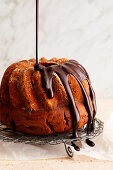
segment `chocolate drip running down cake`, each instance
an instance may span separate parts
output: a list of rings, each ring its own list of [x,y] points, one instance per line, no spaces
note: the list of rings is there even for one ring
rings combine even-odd
[[[78,62],[74,60],[60,59],[54,58],[50,60],[46,60],[45,58],[41,58],[39,63],[39,67],[37,70],[35,65],[36,61],[35,59],[25,60],[15,63],[8,67],[4,74],[1,84],[0,91],[0,121],[2,122],[12,129],[21,132],[34,135],[45,135],[66,132],[73,130],[73,137],[77,137],[77,129],[87,124],[87,132],[93,129],[93,122],[96,112],[96,108],[95,95],[93,90],[91,84],[89,77],[85,69]]]

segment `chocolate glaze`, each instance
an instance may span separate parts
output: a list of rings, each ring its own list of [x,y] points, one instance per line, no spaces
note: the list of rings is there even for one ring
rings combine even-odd
[[[78,147],[74,142],[71,142],[71,146],[73,146],[76,151],[80,151],[79,145]]]
[[[39,33],[38,35],[39,31],[39,0],[36,0],[36,63],[34,67],[36,71],[37,70],[39,66],[38,55],[38,47]]]
[[[95,143],[92,141],[88,139],[86,139],[86,143],[90,146],[92,147],[95,146]]]
[[[9,113],[8,111],[6,115],[6,121],[8,119]]]
[[[52,85],[52,81],[53,75],[55,72],[60,79],[64,87],[68,97],[69,101],[71,118],[72,120],[73,136],[71,136],[75,138],[79,135],[77,135],[77,131],[79,126],[80,118],[79,111],[74,100],[74,98],[69,85],[68,81],[68,77],[70,74],[73,75],[79,84],[81,88],[84,98],[84,104],[88,113],[87,134],[88,133],[94,129],[94,120],[96,113],[96,103],[95,94],[93,88],[92,88],[88,73],[86,71],[83,66],[78,63],[77,61],[73,60],[71,60],[67,62],[62,65],[56,65],[58,64],[47,66],[47,67],[43,65],[39,64],[38,57],[38,41],[39,23],[39,0],[36,0],[36,63],[34,67],[35,70],[41,72],[42,85],[45,90],[47,95],[50,99],[54,97],[54,95]],[[90,95],[93,106],[93,111],[92,111],[90,103],[89,98],[85,89],[82,83],[85,78],[88,82],[90,91]],[[92,144],[94,143],[87,139],[86,141],[88,145],[94,145]],[[75,149],[79,151],[79,147],[72,143]]]
[[[16,131],[16,127],[15,123],[13,119],[11,119],[10,125],[11,125],[14,131]]]
[[[69,60],[69,61],[61,65],[51,65],[46,67],[43,65],[39,64],[38,70],[41,72],[42,85],[47,95],[50,99],[54,97],[54,95],[52,86],[52,82],[53,74],[56,73],[60,79],[64,87],[68,97],[70,106],[70,112],[72,121],[73,135],[74,138],[78,136],[77,133],[78,128],[80,120],[80,117],[78,109],[74,100],[73,95],[70,88],[68,81],[68,77],[70,74],[74,76],[78,82],[81,88],[84,98],[84,103],[86,107],[87,113],[88,111],[88,117],[87,130],[88,134],[93,128],[93,122],[96,112],[96,107],[95,94],[92,88],[89,77],[86,71],[77,61],[73,60]],[[90,104],[89,98],[85,89],[82,83],[85,79],[87,80],[89,85],[91,97],[92,103],[93,103],[94,111],[92,111]]]

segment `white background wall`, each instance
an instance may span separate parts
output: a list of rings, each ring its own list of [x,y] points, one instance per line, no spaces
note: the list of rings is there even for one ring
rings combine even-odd
[[[61,58],[62,57],[66,57],[77,60],[87,69],[91,78],[94,89],[98,98],[113,98],[113,0],[40,0],[40,28],[39,51],[39,56],[48,58],[55,57]],[[3,73],[8,66],[12,63],[23,59],[27,59],[35,57],[35,0],[0,0],[0,80],[3,74]]]

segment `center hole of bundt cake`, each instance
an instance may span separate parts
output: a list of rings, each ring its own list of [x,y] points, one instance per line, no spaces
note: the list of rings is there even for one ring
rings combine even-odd
[[[46,67],[53,65],[57,65],[57,63],[52,62],[50,63],[39,63],[42,65]]]

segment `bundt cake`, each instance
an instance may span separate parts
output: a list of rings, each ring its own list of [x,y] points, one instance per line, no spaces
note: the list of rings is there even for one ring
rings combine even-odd
[[[37,135],[45,135],[73,131],[75,136],[77,136],[77,130],[86,124],[89,132],[93,126],[93,122],[96,112],[96,108],[95,95],[93,90],[91,84],[89,77],[85,69],[79,63],[74,60],[61,59],[53,58],[50,60],[46,60],[45,58],[41,58],[39,62],[39,70],[34,69],[36,61],[35,59],[28,60],[24,60],[13,64],[7,68],[2,79],[0,89],[0,121],[15,131],[23,132],[28,134]]]

